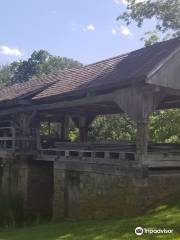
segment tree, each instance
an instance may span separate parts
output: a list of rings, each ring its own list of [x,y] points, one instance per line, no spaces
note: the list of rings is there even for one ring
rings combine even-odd
[[[141,27],[145,20],[152,19],[152,18],[156,20],[155,28],[151,31],[145,33],[145,35],[140,39],[143,40],[145,45],[150,45],[157,42],[162,40],[166,40],[170,38],[175,37],[180,35],[180,0],[126,0],[127,6],[126,11],[116,19],[125,21],[127,25],[131,24],[133,20],[138,25],[136,26]],[[162,111],[154,113],[150,116],[149,131],[150,141],[155,142],[180,142],[180,109],[172,109],[170,110]],[[102,117],[98,117],[93,124],[93,128],[92,132],[93,138],[97,139],[114,140],[133,140],[135,137],[136,128],[129,120],[127,116],[117,115],[112,115],[110,116]]]
[[[135,135],[136,129],[133,123],[131,122],[126,114],[114,114],[116,115],[112,115],[100,116],[96,118],[91,127],[91,130],[89,136],[91,141],[100,140],[113,140],[115,141],[126,140],[130,141],[135,139]]]
[[[51,55],[51,54],[44,50],[40,50],[38,51],[34,51],[31,56],[28,60],[18,61],[16,61],[8,65],[1,67],[0,72],[0,84],[3,85],[13,85],[11,84],[27,81],[31,79],[32,77],[37,76],[41,76],[42,74],[46,74],[59,70],[61,70],[74,67],[80,67],[82,64],[75,60],[63,57],[55,56]]]
[[[156,20],[155,29],[152,31],[148,32],[145,34],[147,38],[147,39],[143,37],[142,40],[144,40],[146,45],[152,44],[158,41],[167,39],[171,37],[180,36],[180,0],[126,0],[127,4],[127,6],[126,11],[117,18],[118,20],[122,20],[126,22],[127,25],[131,24],[133,20],[138,25],[136,26],[141,27],[145,20],[150,19],[154,19]]]
[[[81,65],[79,62],[72,59],[61,57],[51,55],[51,54],[44,50],[40,50],[38,51],[34,51],[29,59],[24,61],[17,62],[13,62],[11,65],[13,75],[10,81],[14,83],[19,82],[27,81],[30,79],[35,76],[39,76],[43,74],[47,74],[58,70],[61,70],[74,67],[80,67]]]
[[[10,78],[11,78],[12,74],[11,67],[8,65],[3,65],[5,66],[0,66],[0,85],[1,87],[5,86]]]
[[[144,41],[145,45],[150,45],[154,43],[162,40],[166,40],[180,35],[180,0],[126,0],[127,4],[127,10],[116,19],[125,21],[127,25],[131,24],[133,20],[136,22],[138,27],[141,27],[145,20],[154,18],[156,20],[155,29],[149,32],[146,32],[144,37],[140,38]],[[149,130],[150,140],[154,142],[180,142],[180,109],[171,109],[154,113],[150,118]]]
[[[165,110],[158,112],[153,113],[150,118],[149,131],[150,140],[153,142],[166,143],[180,143],[180,110],[178,109],[168,109],[170,110]]]

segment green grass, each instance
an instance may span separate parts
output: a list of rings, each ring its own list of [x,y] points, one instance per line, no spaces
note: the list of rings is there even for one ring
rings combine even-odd
[[[93,220],[66,221],[64,221],[57,223],[51,223],[47,224],[21,228],[22,229],[5,229],[0,232],[0,240],[119,240],[123,239],[127,240],[136,239],[168,239],[172,240],[176,239],[180,239],[180,198],[176,198],[176,200],[172,201],[168,204],[162,204],[157,208],[153,210],[147,214],[139,217],[126,219],[115,219]],[[161,234],[163,235],[155,234],[152,235],[148,234],[139,237],[134,234],[134,229],[138,226],[149,228],[160,228],[173,229],[175,233],[171,234]]]

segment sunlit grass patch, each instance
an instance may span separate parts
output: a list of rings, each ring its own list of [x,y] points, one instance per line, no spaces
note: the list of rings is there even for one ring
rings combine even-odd
[[[91,220],[66,221],[62,221],[58,223],[52,223],[41,225],[26,227],[19,229],[9,229],[3,230],[0,234],[0,240],[120,240],[145,239],[176,240],[180,239],[180,201],[178,196],[176,199],[172,201],[168,204],[163,204],[148,213],[141,216],[135,218],[117,219]],[[140,226],[144,228],[158,229],[160,228],[173,229],[175,233],[171,234],[145,234],[139,237],[135,235],[134,231],[137,226]]]

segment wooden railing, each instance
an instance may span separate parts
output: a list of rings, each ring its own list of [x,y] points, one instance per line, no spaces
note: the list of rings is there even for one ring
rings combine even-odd
[[[20,152],[31,151],[32,149],[36,149],[36,140],[35,136],[31,135],[29,136],[22,136],[18,129],[13,128],[15,127],[11,127],[7,126],[9,127],[0,127],[0,156],[4,155],[4,154],[8,155],[13,153],[16,152]]]
[[[0,149],[15,149],[15,129],[12,127],[0,127]]]
[[[39,159],[43,160],[54,161],[56,160],[61,161],[71,160],[86,161],[93,161],[117,163],[134,162],[138,163],[136,156],[135,144],[129,142],[127,143],[124,142],[120,143],[96,143],[92,144],[86,143],[57,143],[56,148],[52,148],[42,149],[40,151]],[[148,153],[146,158],[143,164],[147,165],[151,168],[162,167],[175,167],[180,168],[180,144],[149,144],[148,149]]]
[[[41,149],[40,151],[40,155],[41,159],[54,161],[55,160],[59,159],[60,160],[82,160],[93,161],[97,160],[102,161],[106,161],[112,160],[115,162],[126,160],[131,161],[135,161],[135,153],[131,152],[122,152],[114,151],[110,150],[110,151],[91,150],[87,150],[63,149],[56,149],[50,148],[48,149]]]

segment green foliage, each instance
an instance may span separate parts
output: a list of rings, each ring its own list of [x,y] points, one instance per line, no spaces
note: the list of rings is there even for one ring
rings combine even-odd
[[[140,39],[142,40],[140,41],[144,41],[144,45],[147,46],[154,44],[162,40],[165,41],[170,39],[171,37],[172,39],[172,35],[169,33],[165,35],[161,40],[161,37],[157,34],[159,33],[155,30],[153,31],[146,32],[144,35],[146,35]]]
[[[131,240],[136,239],[149,240],[153,239],[168,240],[178,240],[180,235],[180,207],[179,196],[176,196],[176,198],[166,203],[161,203],[158,207],[154,209],[150,212],[141,216],[133,218],[115,219],[88,220],[66,221],[62,221],[58,223],[52,223],[29,227],[25,227],[21,229],[6,229],[1,231],[0,235],[0,239],[7,240],[74,240]],[[170,229],[174,230],[173,234],[145,234],[139,237],[135,235],[134,230],[138,225],[144,228],[159,229],[157,228],[164,229],[162,228]]]
[[[144,37],[140,39],[143,40],[146,46],[153,44],[161,40],[166,40],[173,37],[180,35],[180,0],[151,0],[143,1],[131,0],[127,0],[127,8],[125,12],[117,18],[120,20],[124,20],[128,25],[135,21],[138,27],[141,27],[144,21],[152,18],[156,21],[156,25],[153,31],[146,32]],[[174,110],[167,110],[156,113],[153,114],[150,119],[150,130],[149,132],[150,136],[150,141],[155,142],[178,143],[180,142],[180,112],[179,108]]]
[[[149,131],[150,139],[152,142],[167,143],[180,143],[180,110],[178,109],[171,109],[169,110],[161,111],[153,114],[150,118],[150,122]]]
[[[31,56],[28,60],[17,62],[12,63],[11,66],[13,74],[11,81],[12,83],[21,82],[27,81],[33,77],[38,76],[36,77],[46,74],[59,70],[62,70],[66,68],[78,67],[82,65],[78,62],[71,59],[58,57],[57,56],[53,56],[46,51],[44,50],[40,50],[38,51],[34,51]]]
[[[90,135],[89,133],[91,141],[98,140],[117,140],[115,141],[122,140],[131,140],[135,139],[135,134],[136,130],[135,127],[132,122],[128,119],[127,115],[123,114],[123,115],[116,114],[118,115],[109,115],[97,117],[93,123],[91,128]]]
[[[72,59],[61,57],[51,55],[51,54],[44,50],[40,50],[38,51],[34,51],[31,56],[28,60],[18,61],[19,62],[14,62],[9,65],[1,67],[0,72],[0,85],[10,85],[16,83],[27,81],[34,77],[36,77],[56,71],[75,67],[76,68],[82,66],[79,62]]]
[[[46,74],[59,70],[74,68],[77,68],[83,65],[79,63],[79,62],[72,59],[69,59],[64,57],[54,56],[50,55],[50,56],[47,61],[46,61],[42,64],[42,68],[41,72],[45,74]]]
[[[136,137],[136,127],[134,123],[128,118],[126,114],[116,114],[114,115],[98,116],[93,122],[89,129],[89,141],[93,142],[96,141],[134,141]],[[171,109],[169,110],[165,110],[156,112],[150,116],[149,127],[149,141],[156,143],[180,143],[180,109]],[[56,123],[50,123],[50,137],[49,134],[49,127],[48,122],[42,122],[41,125],[40,132],[46,142],[51,139],[56,139],[58,142],[60,128],[60,124]],[[69,132],[69,140],[73,142],[79,141],[79,131],[71,122]]]
[[[12,75],[11,67],[8,65],[3,65],[5,66],[0,66],[0,87],[1,87],[5,86],[11,77]]]
[[[170,36],[172,37],[179,36],[180,34],[180,0],[150,0],[139,2],[141,1],[133,0],[127,0],[127,7],[126,11],[117,18],[119,20],[124,20],[127,24],[128,25],[132,23],[132,21],[136,22],[138,27],[141,27],[144,21],[148,19],[155,19],[156,23],[154,31],[146,33],[150,35],[148,39],[142,39],[145,40],[145,45],[152,44],[160,40],[162,38],[158,37],[158,33],[162,33],[161,34],[163,40]]]
[[[130,141],[135,140],[136,134],[136,127],[130,119],[124,114],[115,114],[117,115],[112,115],[100,116],[95,119],[91,126],[89,133],[89,141],[100,141],[104,140],[109,141],[118,141],[125,140]],[[180,109],[171,109],[169,110],[165,110],[157,112],[151,115],[149,120],[149,141],[156,143],[180,143]],[[78,131],[76,130],[71,132],[72,137],[73,141],[78,140]]]
[[[79,141],[79,129],[74,127],[71,127],[70,131],[69,132],[69,139],[71,142],[75,142]]]
[[[151,32],[150,30],[149,32],[147,32],[145,33],[145,37],[142,37],[141,40],[144,41],[144,45],[147,46],[151,45],[159,41],[160,41],[160,37],[158,36],[156,31]]]
[[[44,121],[45,122],[41,122],[40,129],[40,135],[47,135],[45,136],[52,135],[57,135],[61,126],[61,124],[59,123]]]

